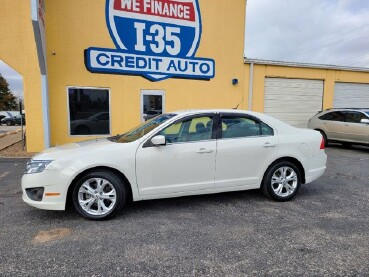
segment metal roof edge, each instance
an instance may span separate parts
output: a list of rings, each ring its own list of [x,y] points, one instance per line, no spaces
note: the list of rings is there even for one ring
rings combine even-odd
[[[245,57],[244,61],[245,64],[249,64],[272,65],[278,66],[293,67],[308,68],[325,69],[336,70],[349,71],[364,72],[368,72],[369,74],[369,68],[356,67],[342,66],[334,65],[320,64],[306,63],[292,62],[280,61],[270,60],[254,59],[250,59]]]

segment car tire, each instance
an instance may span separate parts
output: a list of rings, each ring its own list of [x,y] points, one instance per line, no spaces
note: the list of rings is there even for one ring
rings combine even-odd
[[[266,172],[263,179],[261,189],[265,196],[271,199],[282,202],[290,200],[295,197],[301,185],[301,173],[299,169],[293,163],[286,161],[281,161],[271,165]]]
[[[124,182],[119,176],[112,172],[105,170],[100,170],[88,173],[78,180],[73,190],[73,204],[78,213],[85,218],[91,220],[104,220],[113,218],[121,211],[126,201],[127,196],[126,189]]]
[[[343,142],[342,145],[344,148],[349,148],[354,144],[347,142]]]
[[[323,138],[324,142],[324,146],[327,147],[329,142],[328,141],[327,135],[326,135],[324,131],[320,130],[316,130],[320,132]]]
[[[12,125],[11,121],[7,121],[6,124],[7,126],[11,126]]]

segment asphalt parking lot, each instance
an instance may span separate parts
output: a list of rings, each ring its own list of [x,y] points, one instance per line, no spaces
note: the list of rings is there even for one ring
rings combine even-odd
[[[58,212],[37,210],[23,203],[21,199],[20,181],[26,160],[0,158],[0,276],[369,276],[369,148],[346,149],[337,146],[328,148],[328,169],[322,178],[301,188],[298,196],[291,202],[279,203],[268,200],[258,191],[250,191],[133,203],[119,216],[113,220],[104,222],[93,222],[82,219],[74,211]]]

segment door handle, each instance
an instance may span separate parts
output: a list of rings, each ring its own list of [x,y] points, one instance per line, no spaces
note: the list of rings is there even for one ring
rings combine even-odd
[[[201,148],[195,152],[199,153],[197,154],[202,154],[211,153],[214,151],[211,149]]]
[[[269,148],[276,147],[276,144],[272,144],[272,143],[267,142],[261,146],[265,147],[263,148]]]

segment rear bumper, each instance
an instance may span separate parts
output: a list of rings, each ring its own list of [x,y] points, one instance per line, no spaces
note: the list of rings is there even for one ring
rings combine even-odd
[[[306,174],[305,178],[305,182],[306,184],[311,182],[321,177],[324,173],[326,169],[326,166],[319,168],[312,170],[311,170]]]
[[[312,156],[310,169],[306,171],[305,176],[305,182],[306,184],[311,182],[321,177],[324,173],[326,169],[327,160],[327,156],[324,151],[325,150],[321,150],[321,153],[318,155],[313,157]]]

